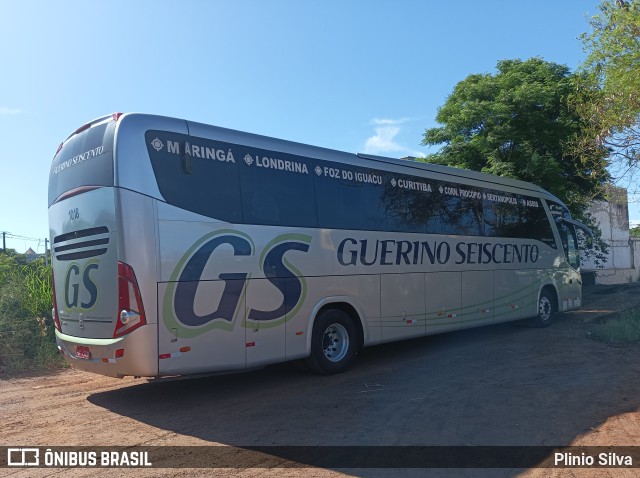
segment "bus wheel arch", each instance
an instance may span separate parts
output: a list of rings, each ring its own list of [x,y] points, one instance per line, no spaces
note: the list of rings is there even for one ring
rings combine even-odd
[[[559,309],[558,306],[559,302],[556,288],[552,285],[544,285],[538,294],[537,307],[537,315],[530,319],[530,323],[533,327],[542,328],[548,327],[554,320]]]
[[[356,310],[351,304],[344,302],[331,302],[323,305],[314,316],[311,336],[310,355],[305,361],[305,365],[314,372],[325,375],[340,373],[348,369],[353,362],[358,350],[363,344],[363,330],[359,315]]]

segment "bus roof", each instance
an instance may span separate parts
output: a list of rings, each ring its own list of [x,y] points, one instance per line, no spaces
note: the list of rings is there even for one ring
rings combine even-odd
[[[423,162],[414,157],[404,158],[394,158],[361,153],[352,153],[321,147],[250,133],[242,132],[195,122],[187,121],[188,128],[191,132],[195,127],[209,129],[213,131],[233,133],[234,136],[240,134],[259,139],[261,143],[268,143],[265,146],[287,152],[323,159],[358,165],[357,159],[379,162],[404,168],[410,168],[459,178],[475,180],[491,184],[516,188],[538,193],[555,199],[560,202],[562,201],[538,185],[525,181],[497,176],[487,173]]]
[[[422,162],[412,157],[402,159],[359,153],[352,153],[251,133],[211,125],[192,121],[164,116],[140,113],[116,113],[111,116],[116,120],[136,120],[148,124],[149,128],[162,129],[163,123],[176,125],[176,121],[184,122],[186,128],[191,135],[226,141],[232,143],[242,144],[324,160],[334,161],[346,164],[357,165],[362,164],[360,160],[372,161],[398,167],[402,169],[408,168],[462,179],[478,181],[491,185],[504,186],[536,193],[553,199],[561,203],[562,201],[541,187],[532,183],[471,170],[456,168],[435,164]],[[86,124],[104,121],[109,116],[103,116]]]
[[[420,162],[418,158],[413,157],[401,158],[394,158],[372,155],[361,153],[357,153],[357,157],[365,159],[403,166],[452,176],[477,180],[483,182],[518,188],[545,194],[554,197],[553,195],[538,185],[525,181],[509,178],[497,176],[490,174],[467,169],[457,168],[431,163]]]

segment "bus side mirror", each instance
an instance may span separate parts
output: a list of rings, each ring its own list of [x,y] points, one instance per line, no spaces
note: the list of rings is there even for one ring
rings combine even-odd
[[[580,232],[579,236],[581,245],[585,246],[589,249],[593,249],[594,246],[593,233],[589,227],[585,225],[580,222],[574,220],[561,217],[556,217],[555,221],[558,226],[562,223],[569,225],[574,226],[575,230]]]
[[[194,161],[191,155],[186,153],[187,149],[185,144],[183,142],[181,150],[184,151],[180,158],[181,166],[182,171],[186,174],[190,175],[194,175]]]

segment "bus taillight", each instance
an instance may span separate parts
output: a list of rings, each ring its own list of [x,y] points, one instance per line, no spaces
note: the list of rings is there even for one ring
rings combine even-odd
[[[57,305],[54,275],[52,270],[51,274],[52,292],[53,306],[52,313],[52,317],[54,321],[55,326],[58,331],[62,332]]]
[[[118,262],[118,289],[119,293],[118,314],[113,336],[115,338],[122,336],[146,324],[146,318],[139,288],[134,271],[129,264]]]

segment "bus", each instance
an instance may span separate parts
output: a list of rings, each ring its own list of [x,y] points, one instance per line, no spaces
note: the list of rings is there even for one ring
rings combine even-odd
[[[160,377],[251,369],[278,362],[299,360],[321,375],[342,372],[351,365],[360,347],[525,318],[538,327],[548,327],[556,313],[581,306],[581,282],[577,229],[589,229],[572,218],[565,204],[542,188],[526,182],[416,161],[343,152],[156,115],[115,113],[82,125],[60,144],[51,165],[48,194],[53,273],[53,315],[59,352],[76,368],[110,376]]]

